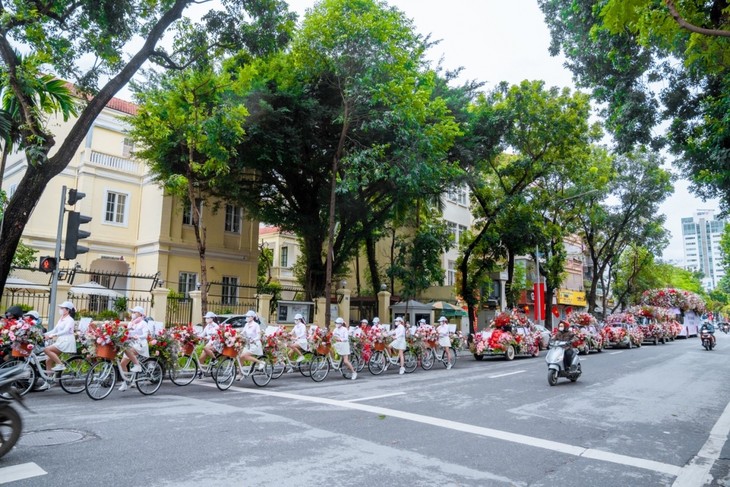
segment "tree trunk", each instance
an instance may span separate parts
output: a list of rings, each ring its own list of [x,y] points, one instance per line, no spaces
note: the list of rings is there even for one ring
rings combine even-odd
[[[196,198],[192,176],[188,171],[188,185],[187,192],[191,207],[192,222],[199,256],[199,261],[201,273],[200,278],[201,305],[201,309],[203,316],[208,310],[208,285],[207,272],[206,249],[206,229],[203,225],[202,216]],[[192,152],[192,148],[189,150]]]
[[[11,146],[7,139],[3,145],[2,158],[0,162],[0,188],[2,185],[6,164],[9,153]]]
[[[374,295],[377,296],[377,294],[380,290],[380,277],[378,265],[376,258],[376,243],[375,239],[372,235],[368,235],[365,239],[366,253],[367,263],[369,270],[371,283]],[[391,292],[393,291],[391,287]]]
[[[514,269],[515,261],[514,252],[508,249],[507,274],[507,280],[505,284],[505,292],[507,300],[507,307],[514,309],[516,304],[512,293],[512,286],[514,274]]]

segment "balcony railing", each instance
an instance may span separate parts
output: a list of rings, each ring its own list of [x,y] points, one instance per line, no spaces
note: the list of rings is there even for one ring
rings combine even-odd
[[[121,172],[130,173],[135,175],[139,175],[142,169],[141,164],[131,159],[116,156],[92,150],[93,151],[88,152],[88,162],[100,166]]]

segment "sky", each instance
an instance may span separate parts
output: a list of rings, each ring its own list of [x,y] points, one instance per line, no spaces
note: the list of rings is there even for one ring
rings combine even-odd
[[[389,4],[404,12],[413,22],[418,32],[441,42],[429,52],[429,57],[435,62],[442,60],[443,66],[448,69],[463,68],[462,79],[483,81],[487,90],[503,80],[515,85],[523,80],[544,80],[547,86],[569,87],[574,89],[571,72],[563,66],[564,60],[561,56],[551,57],[548,51],[550,36],[542,14],[535,0],[387,0]],[[675,192],[661,207],[661,213],[667,216],[665,226],[671,233],[670,245],[664,252],[663,259],[678,262],[682,260],[681,218],[690,216],[698,209],[717,209],[720,205],[714,200],[703,202],[688,191],[688,182],[679,179],[675,184]],[[288,0],[291,10],[297,12],[301,21],[307,9],[315,4],[315,0]]]

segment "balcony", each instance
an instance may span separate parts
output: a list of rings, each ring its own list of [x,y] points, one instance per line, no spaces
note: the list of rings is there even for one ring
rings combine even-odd
[[[135,160],[127,158],[112,155],[92,150],[90,151],[84,151],[82,157],[82,161],[87,164],[138,176],[142,175],[143,171],[143,165]]]

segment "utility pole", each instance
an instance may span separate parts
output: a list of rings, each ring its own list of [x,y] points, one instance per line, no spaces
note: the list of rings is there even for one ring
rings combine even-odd
[[[61,198],[58,222],[56,243],[54,256],[57,264],[60,263],[61,244],[66,201],[66,194],[67,188],[64,184],[62,188],[62,194]],[[59,276],[59,265],[56,266],[52,273],[50,300],[48,319],[48,325],[49,329],[52,328],[55,323],[55,314],[57,298],[57,288]]]

